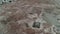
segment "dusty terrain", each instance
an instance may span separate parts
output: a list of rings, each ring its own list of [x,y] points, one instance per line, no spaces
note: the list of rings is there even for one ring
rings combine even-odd
[[[43,16],[45,12],[50,14],[50,13],[55,11],[52,11],[56,8],[55,3],[54,4],[53,0],[14,0],[12,1],[8,4],[4,3],[2,6],[2,10],[0,14],[0,19],[1,17],[0,22],[0,23],[4,25],[1,26],[5,26],[1,28],[0,31],[4,33],[1,34],[56,34],[56,30],[54,25],[51,24],[53,23],[47,23],[49,22],[45,20],[44,21]],[[32,26],[35,25],[34,27]],[[54,14],[55,14],[55,13],[54,12]],[[34,24],[35,23],[37,24]],[[2,30],[2,28],[3,28],[3,29]]]

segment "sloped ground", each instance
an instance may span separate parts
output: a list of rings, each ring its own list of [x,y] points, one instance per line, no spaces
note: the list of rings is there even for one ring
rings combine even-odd
[[[0,16],[0,23],[6,28],[1,29],[3,28],[0,29],[1,33],[1,34],[56,34],[56,31],[54,30],[56,30],[54,25],[53,25],[49,23],[44,20],[43,20],[42,16],[44,12],[45,12],[49,13],[54,12],[52,11],[56,8],[54,3],[53,0],[13,0],[11,3],[7,4],[3,4],[2,7],[3,8],[1,13]],[[40,26],[37,26],[33,27],[33,23],[36,22],[36,24],[38,22],[42,24],[39,24]],[[39,28],[38,29],[38,27],[39,27]],[[4,33],[2,33],[2,32],[3,32]],[[50,11],[51,11],[51,12],[50,12]],[[37,24],[37,25],[38,25],[38,24]]]

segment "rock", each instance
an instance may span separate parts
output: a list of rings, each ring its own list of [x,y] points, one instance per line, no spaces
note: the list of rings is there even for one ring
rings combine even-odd
[[[34,28],[40,28],[40,22],[34,22],[33,25]]]

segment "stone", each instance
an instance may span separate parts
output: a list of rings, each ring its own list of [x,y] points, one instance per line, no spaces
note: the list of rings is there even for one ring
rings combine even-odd
[[[33,27],[38,28],[40,28],[40,22],[34,22],[33,25]]]

